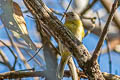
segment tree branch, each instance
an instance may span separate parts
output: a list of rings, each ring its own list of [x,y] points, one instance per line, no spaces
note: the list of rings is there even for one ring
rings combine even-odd
[[[100,0],[103,5],[107,11],[108,12],[110,13],[111,6],[112,4],[111,0]],[[119,17],[118,12],[116,12],[114,18],[113,19],[117,26],[115,27],[118,27],[120,31],[120,21]]]
[[[12,79],[21,78],[34,77],[46,77],[46,72],[44,71],[35,71],[31,72],[21,71],[9,71],[11,72],[0,73],[0,80],[5,79]],[[120,76],[111,74],[104,72],[102,73],[106,80],[119,80],[120,78]],[[83,73],[85,72],[78,72],[78,76],[81,78],[87,79],[87,76]],[[70,71],[66,70],[65,71],[64,77],[70,77],[71,75],[70,76]]]
[[[88,11],[88,10],[94,6],[94,4],[99,0],[93,0],[93,2],[84,9],[84,11],[80,14],[83,15]]]
[[[65,28],[63,24],[54,16],[53,15],[49,8],[41,1],[43,0],[24,0],[24,2],[27,7],[33,15],[37,16],[38,20],[39,18],[39,23],[44,26],[41,28],[45,28],[49,31],[48,32],[52,31],[54,35],[51,36],[54,36],[56,38],[60,39],[60,40],[73,55],[76,59],[79,65],[83,70],[90,80],[104,80],[104,78],[99,68],[99,66],[97,62],[96,62],[95,66],[94,64],[90,64],[89,61],[91,57],[91,56],[88,51],[82,43],[76,38],[75,37],[67,28]]]
[[[99,55],[100,51],[100,49],[106,37],[108,30],[109,25],[113,18],[113,16],[115,12],[118,7],[118,0],[114,0],[116,1],[113,3],[111,12],[106,23],[103,31],[99,41],[95,50],[93,54],[92,59],[91,59],[93,63],[96,61]]]
[[[10,70],[14,70],[13,69],[7,57],[3,51],[1,49],[0,51],[0,55],[3,60],[3,62]]]

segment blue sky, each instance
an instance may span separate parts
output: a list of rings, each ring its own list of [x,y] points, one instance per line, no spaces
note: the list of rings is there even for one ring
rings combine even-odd
[[[95,48],[99,39],[99,37],[98,37],[93,34],[89,34],[88,36],[83,39],[83,43],[87,48],[91,53]],[[25,17],[25,18],[28,29],[31,39],[35,42],[40,42],[40,38],[39,40],[38,36],[35,35],[36,32],[35,29],[36,31],[35,26],[36,25],[34,21],[34,20],[26,16]],[[120,61],[120,55],[114,52],[109,53],[111,54],[112,60],[112,72],[113,74],[117,74],[120,75],[120,64],[117,62]],[[101,56],[100,63],[100,67],[102,72],[109,72],[109,63],[108,54],[102,54]],[[48,7],[51,8],[52,8],[60,12],[64,12],[64,9],[60,6],[59,5],[59,1],[57,0],[42,0],[45,1]],[[6,40],[7,38],[7,36],[6,36],[4,28],[0,29],[0,40]],[[7,54],[10,53],[7,48],[0,48],[1,49],[4,51],[5,51],[6,55],[10,58],[8,59],[14,61],[13,56],[11,54]],[[98,3],[92,8],[95,12],[100,9],[103,8],[103,7],[100,2],[96,2]],[[2,70],[0,70],[0,74],[2,72],[5,72],[9,70],[4,66],[0,64],[0,65],[2,68]],[[57,46],[57,45],[53,39],[52,38],[52,42]],[[19,60],[17,64],[20,64],[24,64],[20,61]],[[103,47],[106,47],[106,43],[105,41]],[[23,12],[25,10],[23,6],[22,8]],[[22,65],[21,69],[22,67],[22,69],[26,68]],[[16,68],[16,69],[20,69],[17,65]],[[51,1],[51,4],[51,5],[47,3],[50,3],[50,2],[47,1]],[[0,27],[2,25],[1,21],[0,23]],[[30,63],[31,65],[34,63]],[[60,16],[57,17],[60,18]],[[12,64],[14,63],[12,62],[11,62]],[[36,68],[38,69],[37,66]]]

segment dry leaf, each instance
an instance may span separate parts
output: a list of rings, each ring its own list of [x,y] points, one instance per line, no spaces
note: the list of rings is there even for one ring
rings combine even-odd
[[[36,47],[30,38],[28,34],[28,33],[25,21],[20,7],[19,6],[16,2],[12,2],[12,0],[8,0],[4,1],[5,0],[2,1],[0,0],[0,4],[1,6],[0,10],[2,10],[2,13],[0,13],[0,17],[2,21],[2,22],[5,26],[6,27],[14,34],[14,37],[15,35],[18,39],[19,37],[23,39],[24,39],[27,44],[28,44],[31,49],[36,50],[37,48]]]

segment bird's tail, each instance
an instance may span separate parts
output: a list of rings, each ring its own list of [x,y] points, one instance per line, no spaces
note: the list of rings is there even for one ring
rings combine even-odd
[[[70,57],[71,53],[69,52],[65,52],[63,53],[62,54],[60,64],[58,65],[57,74],[58,78],[61,79],[63,78],[64,74],[64,68],[68,61],[71,56]]]

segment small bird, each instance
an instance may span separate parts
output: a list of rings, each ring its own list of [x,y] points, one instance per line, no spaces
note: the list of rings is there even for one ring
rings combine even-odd
[[[79,15],[77,13],[73,12],[68,12],[66,13],[65,14],[65,21],[64,26],[68,28],[75,36],[79,41],[82,41],[83,37],[84,39],[85,34],[83,25],[81,20],[80,19]],[[71,53],[66,49],[65,48],[63,49],[64,46],[60,43],[59,42],[59,47],[61,54],[62,52],[61,56],[61,60],[59,66],[58,65],[57,75],[59,79],[62,79],[64,74],[64,68],[68,61],[71,56]]]

